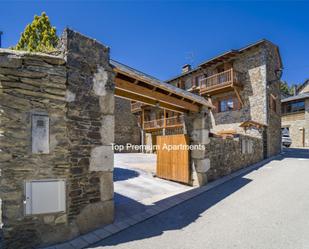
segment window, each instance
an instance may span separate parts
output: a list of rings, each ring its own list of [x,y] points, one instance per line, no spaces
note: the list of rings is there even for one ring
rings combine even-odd
[[[177,86],[179,88],[184,89],[185,85],[185,82],[183,80],[179,80],[181,81],[178,81]]]
[[[305,102],[303,101],[295,101],[293,102],[289,102],[283,105],[282,109],[282,113],[291,113],[300,112],[305,110]]]
[[[200,83],[203,78],[204,78],[203,75],[198,75],[200,76],[196,76],[194,82],[193,81],[193,86],[197,86],[196,87],[200,86]]]
[[[223,99],[219,101],[218,110],[218,112],[224,112],[236,110],[238,109],[238,102],[237,98],[230,97],[232,98]]]
[[[253,141],[248,139],[242,139],[242,154],[249,154],[253,153]]]

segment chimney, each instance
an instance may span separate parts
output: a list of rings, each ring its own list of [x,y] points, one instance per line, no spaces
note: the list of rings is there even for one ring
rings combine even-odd
[[[191,69],[191,65],[189,64],[187,64],[183,66],[182,69],[182,73],[186,73],[190,71]]]
[[[0,32],[0,49],[2,46],[2,36],[3,32],[1,30]]]

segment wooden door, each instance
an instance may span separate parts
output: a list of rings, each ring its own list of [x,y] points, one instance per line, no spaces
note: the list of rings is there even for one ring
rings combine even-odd
[[[157,136],[157,146],[158,144],[157,153],[157,166],[156,175],[161,178],[175,181],[188,184],[190,183],[190,178],[189,155],[189,150],[186,148],[178,148],[181,146],[185,147],[189,144],[189,140],[187,135],[181,134],[176,134],[178,135]],[[170,145],[179,147],[176,149],[170,150],[166,147]]]

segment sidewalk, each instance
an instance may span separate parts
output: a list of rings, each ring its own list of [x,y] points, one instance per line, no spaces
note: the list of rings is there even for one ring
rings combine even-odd
[[[215,181],[211,182],[205,186],[198,188],[193,189],[177,195],[167,198],[156,203],[152,206],[144,211],[138,214],[132,216],[120,222],[116,222],[112,224],[105,226],[87,234],[78,237],[70,241],[64,243],[49,247],[44,249],[77,249],[86,248],[91,245],[96,243],[130,227],[136,224],[144,221],[163,212],[184,202],[193,198],[218,186],[224,183],[229,181],[234,178],[245,174],[258,168],[264,165],[273,160],[281,157],[281,154],[273,157],[266,159],[253,165],[247,167]]]

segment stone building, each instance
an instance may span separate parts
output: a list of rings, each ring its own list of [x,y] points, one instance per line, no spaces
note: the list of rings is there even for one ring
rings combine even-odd
[[[261,146],[256,146],[255,149],[262,158],[278,154],[281,149],[281,139],[280,126],[281,128],[280,88],[279,81],[281,76],[282,64],[278,47],[269,41],[262,40],[238,50],[232,50],[202,63],[193,69],[188,65],[183,66],[181,75],[166,81],[168,83],[191,92],[203,96],[214,104],[217,108],[211,111],[211,132],[216,136],[237,136],[237,134],[249,135],[260,139]],[[137,107],[134,112],[140,114],[143,108],[149,117],[144,118],[144,129],[146,124],[151,126],[152,130],[147,127],[143,130],[152,136],[152,144],[155,139],[156,134],[162,134],[164,119],[168,120],[169,117],[173,117],[177,122],[178,127],[181,127],[182,120],[175,113],[171,113],[168,117],[162,110],[159,114],[152,107],[138,106],[138,103],[134,103]],[[171,132],[177,132],[174,128]]]
[[[287,131],[289,134],[292,141],[291,147],[309,147],[309,80],[305,81],[296,91],[294,96],[287,97],[282,100],[282,130]]]
[[[196,69],[187,71],[167,83],[156,80],[131,68],[111,62],[108,47],[67,28],[62,36],[58,55],[22,52],[5,49],[0,49],[0,184],[0,196],[2,203],[3,228],[6,248],[29,248],[48,245],[73,238],[113,221],[114,211],[113,171],[114,167],[112,144],[115,140],[115,125],[120,128],[122,121],[132,126],[135,117],[126,114],[128,101],[115,100],[115,95],[136,101],[141,99],[139,92],[131,89],[141,89],[146,104],[155,106],[154,110],[160,116],[159,106],[163,111],[163,133],[167,134],[171,128],[187,135],[190,145],[205,145],[208,149],[195,149],[191,151],[188,160],[191,185],[204,185],[208,181],[226,175],[247,165],[261,160],[264,156],[272,156],[280,151],[280,98],[277,72],[281,69],[281,61],[277,47],[268,41],[262,41],[240,50],[229,52],[202,64]],[[135,140],[139,140],[137,130],[132,128],[116,135],[121,143],[133,139],[125,134],[132,131]],[[115,118],[115,107],[118,103],[121,116]],[[155,122],[155,126],[162,126],[162,121]],[[209,129],[213,132],[213,137],[209,139]],[[143,125],[145,112],[140,118]],[[230,140],[221,138],[233,136]]]

